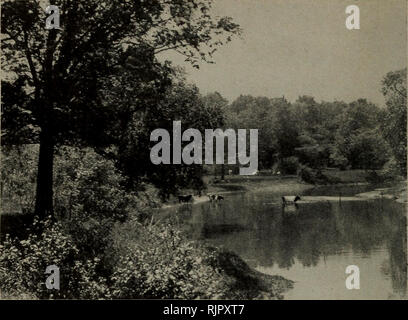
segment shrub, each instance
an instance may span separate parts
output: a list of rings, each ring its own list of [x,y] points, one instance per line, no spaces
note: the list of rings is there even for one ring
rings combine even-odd
[[[105,250],[111,239],[111,230],[116,222],[125,220],[130,217],[138,221],[150,220],[153,209],[159,206],[159,199],[156,189],[146,184],[140,184],[137,191],[129,191],[124,187],[125,179],[115,168],[113,162],[104,158],[89,148],[82,149],[69,147],[60,147],[55,158],[54,175],[54,208],[56,217],[60,222],[59,226],[70,242],[68,245],[74,246],[78,257],[84,261],[96,258],[101,260],[94,271],[103,276],[109,276],[112,271],[106,261]],[[29,178],[22,173],[17,180],[15,175],[8,174],[7,178],[13,183],[8,184],[13,187],[17,182],[24,186],[29,187],[31,191],[35,189],[35,181],[28,185]],[[39,239],[29,236],[30,231],[21,235],[37,243]],[[14,226],[19,230],[25,230],[23,224]],[[12,270],[12,263],[18,263],[18,260],[9,262],[9,266]],[[28,167],[20,172],[31,172]],[[13,245],[17,244],[19,240],[14,240]],[[15,189],[9,189],[15,193]]]
[[[2,211],[9,213],[27,213],[33,210],[35,199],[36,167],[38,159],[38,145],[23,145],[25,146],[2,147],[2,160],[1,172],[2,194]]]
[[[334,184],[339,183],[342,181],[340,179],[334,176],[326,175],[320,170],[314,170],[306,166],[302,166],[302,167],[299,172],[299,176],[304,182],[314,184]]]
[[[0,290],[4,296],[13,296],[22,297],[27,296],[42,299],[56,298],[75,299],[91,299],[109,297],[109,291],[103,278],[97,276],[95,270],[98,263],[98,259],[81,260],[78,256],[79,251],[69,236],[63,232],[62,226],[58,223],[52,223],[50,219],[42,223],[36,220],[30,234],[26,240],[11,239],[8,235],[0,248]],[[45,271],[48,265],[57,265],[60,269],[60,290],[50,290],[45,287],[46,276]]]
[[[144,185],[139,186],[139,192],[142,196],[137,193],[126,190],[124,186],[126,181],[124,177],[116,169],[113,162],[104,158],[88,148],[80,149],[74,148],[62,147],[59,151],[59,156],[55,159],[54,184],[55,211],[61,216],[71,218],[75,213],[82,212],[89,217],[99,219],[106,218],[110,218],[116,221],[125,221],[131,211],[137,215],[141,208],[158,206],[158,199],[157,195],[151,187]]]
[[[365,177],[366,181],[372,184],[379,184],[395,180],[399,177],[400,177],[398,173],[397,173],[392,169],[391,170],[393,171],[384,170],[380,170],[376,171],[376,170],[369,170]]]
[[[334,167],[336,167],[340,169],[341,170],[346,170],[349,164],[349,162],[347,158],[339,153],[340,152],[334,152],[334,153],[330,155],[330,159]]]
[[[81,253],[89,257],[98,256],[102,259],[104,251],[110,240],[110,232],[115,222],[119,221],[123,222],[130,216],[140,221],[151,218],[151,209],[159,205],[159,198],[155,189],[149,185],[140,185],[138,192],[125,190],[125,179],[115,168],[113,162],[105,159],[90,149],[78,149],[63,147],[59,151],[59,155],[56,159],[56,168],[54,173],[55,181],[55,213],[64,220],[66,229],[71,235]]]
[[[119,227],[116,231],[117,236],[113,251],[117,256],[115,270],[112,278],[114,282],[112,292],[114,298],[162,298],[171,299],[221,298],[226,296],[228,287],[219,270],[213,268],[203,261],[209,258],[210,253],[201,248],[194,243],[183,238],[181,232],[169,225],[152,225],[145,227],[141,225],[134,227],[125,224]],[[133,239],[129,239],[129,235],[133,235]]]
[[[401,169],[399,164],[395,158],[393,157],[391,157],[391,158],[384,166],[381,173],[388,179],[395,179],[402,178],[401,175]]]
[[[185,238],[182,233],[172,223],[160,223],[156,225],[151,224],[146,227],[135,221],[129,221],[123,224],[117,224],[113,231],[113,241],[110,249],[114,270],[112,289],[112,298],[131,298],[204,299],[257,299],[265,297],[269,299],[281,298],[284,291],[292,285],[291,281],[262,274],[251,269],[240,257],[233,253],[215,248],[207,247]]]
[[[157,207],[159,204],[157,191],[148,184],[139,184],[139,189],[130,192],[124,187],[126,180],[115,167],[113,161],[106,159],[89,148],[77,148],[62,146],[57,149],[54,162],[54,209],[57,215],[62,218],[71,218],[74,212],[82,211],[91,217],[101,217],[124,221],[129,213],[140,214],[144,217],[146,213],[143,209],[147,207]],[[36,181],[38,154],[38,145],[22,145],[3,148],[2,153],[2,175],[3,197],[2,205],[3,211],[17,213],[28,213],[33,212],[35,199]]]
[[[306,166],[302,166],[302,167],[299,172],[299,176],[304,182],[314,184],[316,183],[316,179],[314,171],[310,168]]]
[[[292,156],[292,157],[283,158],[280,162],[279,167],[280,167],[280,171],[284,174],[296,174],[299,166],[299,162],[297,157]]]

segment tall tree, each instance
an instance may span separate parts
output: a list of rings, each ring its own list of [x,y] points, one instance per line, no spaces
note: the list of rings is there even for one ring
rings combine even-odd
[[[380,167],[385,161],[384,156],[386,155],[384,142],[378,131],[382,112],[380,108],[364,99],[360,99],[350,103],[343,111],[339,119],[340,123],[336,134],[335,149],[335,158],[337,158],[339,163],[346,159],[350,165],[354,168],[370,169],[374,167]],[[367,160],[373,155],[377,149],[378,154],[372,163]],[[374,149],[377,142],[378,148]],[[371,133],[373,136],[369,138]],[[368,144],[364,147],[364,143]]]
[[[156,55],[166,50],[176,50],[196,67],[199,60],[210,61],[213,53],[219,45],[231,40],[231,36],[240,32],[239,27],[228,17],[214,17],[210,15],[212,0],[136,0],[132,1],[114,0],[55,0],[52,4],[59,7],[61,15],[61,29],[45,29],[46,16],[44,2],[39,0],[9,0],[2,4],[1,26],[2,32],[2,66],[10,84],[2,95],[5,102],[2,107],[5,114],[13,110],[25,115],[24,128],[28,125],[40,145],[35,212],[41,217],[53,214],[52,198],[53,153],[58,144],[82,144],[94,146],[108,145],[110,141],[110,129],[117,116],[116,106],[104,104],[104,93],[113,75],[121,74],[128,64],[135,66],[141,80],[160,89],[165,71],[156,59]],[[23,101],[15,91],[26,93]],[[5,124],[6,131],[11,126]]]
[[[159,189],[161,196],[165,199],[171,194],[176,194],[180,188],[186,188],[191,187],[199,191],[203,188],[202,177],[202,165],[198,164],[187,165],[183,164],[161,164],[157,165],[150,162],[149,157],[151,147],[157,143],[150,141],[150,135],[153,130],[159,128],[166,129],[171,134],[173,127],[173,121],[181,121],[181,131],[191,128],[198,129],[204,137],[204,129],[222,127],[224,120],[222,110],[216,106],[204,102],[196,86],[186,84],[184,79],[174,79],[172,85],[167,90],[163,98],[147,110],[135,112],[122,138],[117,145],[116,157],[119,168],[128,177],[129,187],[133,188],[141,181],[147,179]],[[182,148],[189,143],[182,141]]]
[[[407,172],[407,86],[406,82],[407,72],[407,68],[404,69],[387,73],[382,82],[382,91],[386,100],[387,111],[384,118],[382,128],[385,138],[388,142],[399,165],[402,173],[406,176]]]
[[[213,124],[212,128],[221,128],[226,129],[231,127],[226,123],[225,114],[228,104],[228,100],[222,97],[222,95],[218,92],[214,92],[206,95],[201,99],[204,105],[207,109],[210,114],[216,115],[221,114],[223,115],[222,119],[218,119],[218,121],[212,120]],[[227,162],[227,137],[224,140],[224,162]],[[224,180],[225,176],[225,166],[223,162],[221,165],[221,180]],[[214,168],[214,176],[216,176],[217,169],[217,165],[215,163]],[[214,147],[214,152],[213,156],[215,160],[215,153],[216,151]]]
[[[297,120],[291,104],[287,102],[285,98],[282,98],[275,115],[275,124],[274,128],[275,134],[277,138],[277,142],[279,157],[281,159],[289,157],[294,156],[296,153],[295,149],[300,146],[299,138],[300,132],[299,124]]]
[[[259,168],[270,168],[274,162],[277,152],[277,141],[275,127],[275,114],[279,105],[284,101],[280,98],[271,99],[266,97],[254,97],[250,95],[240,95],[237,99],[233,101],[227,109],[226,115],[227,115],[228,126],[236,129],[241,128],[255,128],[259,130],[259,141],[258,146]]]

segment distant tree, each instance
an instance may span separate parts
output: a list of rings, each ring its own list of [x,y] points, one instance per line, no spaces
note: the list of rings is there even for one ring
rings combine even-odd
[[[274,130],[275,136],[277,140],[277,147],[280,159],[290,157],[295,155],[295,149],[300,147],[299,139],[300,133],[300,128],[299,123],[291,105],[283,98],[277,108],[274,119]]]
[[[365,99],[357,99],[359,100],[350,103],[347,108],[345,108],[341,116],[340,120],[341,124],[339,129],[342,136],[346,137],[350,136],[360,130],[372,129],[378,126],[380,122],[379,117],[380,110],[378,106],[369,102]]]
[[[219,92],[212,92],[214,93],[209,93],[202,97],[202,101],[211,113],[211,109],[225,111],[225,107],[226,109],[228,105],[228,100],[223,97]]]
[[[108,84],[121,88],[123,95],[133,87],[121,86],[121,82],[111,83],[111,76],[120,74],[132,65],[140,80],[148,89],[147,96],[154,92],[163,92],[167,82],[167,69],[156,60],[156,55],[166,50],[176,50],[196,67],[199,60],[209,61],[217,47],[230,40],[232,35],[239,33],[239,27],[228,17],[214,18],[210,15],[211,1],[201,0],[182,1],[176,0],[123,1],[119,0],[56,0],[52,3],[61,9],[61,29],[45,30],[46,15],[42,1],[19,0],[3,1],[1,12],[2,48],[2,68],[7,76],[8,85],[2,91],[2,106],[5,119],[10,120],[9,112],[16,113],[21,120],[13,131],[11,123],[5,123],[5,134],[18,133],[32,134],[31,139],[36,139],[40,145],[35,212],[42,217],[53,214],[53,163],[55,146],[62,144],[89,145],[99,147],[110,145],[111,130],[119,130],[121,126],[115,126],[115,120],[136,106],[143,107],[142,95],[126,110],[117,110],[117,106],[103,104]],[[17,140],[7,137],[6,141]],[[131,119],[131,113],[124,118]],[[144,87],[138,82],[139,89]]]
[[[172,194],[176,194],[180,188],[186,188],[190,187],[200,192],[203,188],[202,178],[203,170],[202,165],[194,164],[190,165],[180,164],[163,164],[155,165],[150,160],[150,149],[155,143],[150,141],[150,134],[154,129],[162,128],[171,133],[173,129],[173,121],[181,121],[183,131],[190,127],[201,131],[204,138],[204,129],[222,127],[224,123],[224,118],[222,109],[212,104],[207,104],[196,86],[186,84],[184,79],[174,80],[172,87],[168,88],[162,100],[150,107],[147,111],[143,110],[135,112],[120,141],[117,145],[117,150],[114,155],[120,169],[128,177],[129,187],[134,188],[142,181],[147,180],[155,185],[160,191],[161,196],[165,199]],[[182,147],[188,143],[183,141]]]
[[[338,159],[334,162],[338,162],[341,167],[345,167],[344,158],[352,168],[371,169],[377,169],[383,165],[386,161],[387,153],[387,147],[379,132],[381,110],[375,105],[364,99],[360,99],[351,103],[344,110],[339,118],[340,122],[336,135],[335,148],[335,152],[331,159]]]
[[[251,128],[259,130],[258,155],[259,168],[270,168],[277,159],[277,141],[274,128],[275,124],[275,115],[277,108],[282,102],[281,98],[272,99],[265,97],[254,97],[250,95],[242,95],[233,101],[227,109],[226,116],[229,126],[236,129],[241,128]]]
[[[317,103],[313,97],[307,96],[300,96],[294,104],[294,115],[298,120],[300,133],[299,140],[300,147],[296,149],[296,153],[301,163],[313,168],[320,168],[331,164],[332,151],[334,150],[335,134],[340,125],[339,117],[344,109],[344,103],[338,102],[331,103],[325,102]]]
[[[303,134],[309,136],[316,141],[317,144],[333,144],[336,130],[339,128],[340,121],[339,117],[347,105],[342,102],[325,102],[317,103],[313,97],[305,96],[300,96],[294,104],[293,106],[295,115],[298,119]]]
[[[399,165],[401,173],[406,176],[407,172],[407,85],[406,83],[407,71],[406,67],[405,69],[387,73],[382,82],[382,91],[386,100],[387,111],[382,123],[382,130],[385,138],[388,142]]]
[[[312,96],[301,96],[296,100],[295,105],[300,112],[298,116],[301,116],[301,122],[303,129],[311,134],[315,134],[319,125],[322,123],[322,114],[321,109],[319,105]]]
[[[214,122],[214,124],[218,123],[218,125],[212,127],[214,128],[217,127],[225,130],[225,129],[233,127],[230,123],[227,123],[227,119],[225,115],[228,105],[228,101],[218,92],[214,92],[206,95],[202,97],[202,101],[205,107],[210,114],[217,114],[221,115],[222,113],[222,118],[218,122]],[[226,137],[224,140],[224,163],[221,164],[221,179],[224,180],[225,176],[225,164],[228,160],[227,159],[228,145]],[[218,164],[213,165],[214,169],[214,177],[216,175]],[[216,149],[214,148],[213,158],[215,159],[216,153]]]
[[[379,169],[386,163],[389,158],[389,152],[388,147],[385,141],[382,137],[378,130],[366,130],[355,135],[351,136],[346,155],[352,168],[366,169],[366,170],[370,169],[374,170]]]

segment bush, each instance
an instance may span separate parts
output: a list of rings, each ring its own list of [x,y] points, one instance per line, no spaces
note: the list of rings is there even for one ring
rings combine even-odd
[[[348,168],[349,164],[349,162],[347,158],[339,153],[340,152],[336,152],[330,155],[330,159],[334,167],[336,167],[340,169],[341,170],[345,170]]]
[[[382,170],[382,174],[388,179],[393,180],[400,178],[402,178],[401,175],[401,168],[399,164],[395,158],[393,157],[391,157],[391,158],[384,166]]]
[[[293,157],[289,157],[281,159],[279,166],[281,173],[286,174],[296,174],[299,166],[299,162],[297,157],[295,157],[291,156]]]
[[[98,259],[81,260],[78,256],[79,251],[69,236],[63,232],[62,226],[58,223],[52,223],[50,219],[41,223],[36,220],[30,234],[26,240],[11,239],[8,235],[0,248],[0,291],[5,297],[10,296],[23,297],[27,296],[42,299],[56,298],[73,299],[93,299],[105,297],[109,297],[109,291],[103,278],[97,276],[95,270],[99,261]],[[45,271],[48,265],[57,265],[60,269],[60,290],[50,290],[45,287],[46,276]]]
[[[314,184],[336,184],[341,182],[341,181],[338,177],[322,174],[324,173],[320,170],[314,170],[306,166],[302,166],[302,167],[299,172],[299,176],[304,182]]]
[[[299,172],[299,176],[304,182],[314,184],[316,183],[316,179],[314,171],[310,168],[306,166],[302,166],[302,167]]]
[[[257,299],[261,298],[276,299],[282,297],[282,292],[291,287],[292,282],[281,278],[265,275],[253,270],[237,255],[227,251],[200,245],[183,237],[181,232],[174,226],[170,224],[163,224],[144,226],[136,222],[129,221],[124,224],[118,224],[114,230],[114,242],[110,249],[113,254],[111,260],[115,263],[112,288],[112,298],[118,298],[135,299],[139,298],[172,299]]]
[[[102,259],[104,251],[110,240],[110,231],[116,221],[124,222],[130,216],[140,221],[151,218],[151,209],[159,206],[159,198],[155,189],[149,185],[140,185],[138,192],[125,190],[125,179],[115,168],[113,162],[105,159],[90,149],[78,149],[62,147],[56,160],[54,176],[55,180],[55,214],[65,221],[66,230],[71,234],[75,243],[82,253],[89,257],[98,256]]]
[[[65,244],[72,247],[77,259],[94,261],[94,257],[102,262],[90,267],[101,276],[108,277],[112,271],[105,255],[105,250],[111,239],[111,231],[115,223],[119,221],[125,221],[130,217],[138,222],[150,221],[153,209],[160,205],[157,190],[150,185],[140,183],[138,190],[129,191],[124,187],[125,179],[115,168],[113,162],[102,157],[89,148],[81,149],[69,147],[60,147],[55,157],[54,174],[54,204],[55,216],[61,222],[57,225],[63,237],[70,240]],[[9,174],[7,176],[10,182],[9,186],[14,186],[17,182],[31,190],[35,190],[35,182],[28,184],[30,178],[22,173],[17,180],[15,175]],[[28,238],[29,243],[42,243],[44,239],[36,238],[32,230],[21,235]],[[4,246],[15,247],[19,250],[25,250],[18,240],[7,239]],[[19,260],[10,260],[7,265],[9,270],[19,267]],[[42,280],[45,269],[41,266],[41,271],[40,275]],[[35,292],[40,298],[44,297],[43,293]],[[31,172],[28,167],[20,172]],[[16,227],[24,230],[23,225]],[[16,190],[10,188],[10,191],[16,192]]]
[[[129,213],[140,214],[144,217],[145,213],[144,208],[149,207],[157,207],[159,203],[158,193],[152,186],[145,184],[139,184],[139,189],[129,192],[125,187],[126,178],[115,168],[113,161],[106,159],[89,148],[77,148],[62,146],[57,149],[54,161],[54,211],[61,218],[72,218],[74,212],[83,211],[91,217],[107,217],[124,221]],[[3,148],[2,153],[2,207],[4,212],[21,213],[32,213],[34,208],[38,154],[38,145],[22,145]]]
[[[61,216],[71,218],[78,212],[82,212],[90,218],[110,218],[116,221],[125,221],[130,213],[138,214],[141,208],[159,206],[158,197],[153,188],[147,185],[140,185],[138,192],[125,190],[125,186],[126,180],[115,167],[113,162],[104,158],[89,148],[81,149],[77,148],[63,147],[59,149],[59,154],[55,159],[54,182],[54,204],[55,212]]]
[[[221,298],[226,296],[228,292],[226,283],[220,272],[205,263],[205,259],[210,259],[210,254],[192,242],[183,238],[181,232],[169,225],[151,225],[146,227],[130,222],[117,227],[115,241],[112,251],[117,262],[114,268],[112,293],[114,298],[135,299],[139,298],[172,299]],[[133,234],[133,238],[128,237]]]
[[[36,169],[38,158],[38,145],[23,145],[25,146],[2,147],[2,162],[1,171],[2,197],[1,201],[2,205],[2,211],[9,213],[28,213],[34,210],[35,198]]]

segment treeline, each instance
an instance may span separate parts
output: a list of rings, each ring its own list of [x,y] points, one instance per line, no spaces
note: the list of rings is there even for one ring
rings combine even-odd
[[[406,69],[389,73],[383,78],[382,88],[386,101],[386,107],[380,107],[364,99],[359,99],[349,104],[341,101],[329,102],[318,102],[311,96],[300,96],[293,104],[282,97],[278,98],[256,97],[248,95],[241,95],[225,108],[227,126],[235,128],[259,128],[259,168],[289,174],[296,174],[301,165],[317,170],[325,168],[377,170],[381,169],[385,166],[395,173],[406,176]]]
[[[174,69],[168,76],[168,81],[162,93],[144,98],[143,102],[151,99],[149,107],[125,112],[110,122],[111,127],[106,128],[105,138],[111,141],[108,145],[94,145],[94,150],[107,160],[111,161],[124,178],[121,183],[125,189],[131,192],[143,191],[144,185],[150,184],[158,189],[158,193],[162,200],[166,200],[172,195],[176,195],[183,189],[189,189],[201,192],[204,188],[203,175],[214,173],[199,165],[155,165],[151,163],[149,154],[151,146],[150,133],[157,128],[164,128],[171,132],[173,120],[180,120],[184,128],[196,128],[203,132],[206,128],[259,128],[259,170],[268,170],[272,173],[291,174],[302,172],[307,181],[307,176],[312,174],[309,169],[317,171],[327,168],[348,169],[380,170],[385,168],[390,175],[406,175],[406,69],[389,73],[383,78],[383,90],[386,100],[386,106],[380,107],[364,99],[348,103],[340,101],[330,102],[318,102],[311,96],[300,96],[293,104],[283,97],[276,98],[258,97],[243,94],[230,103],[218,93],[201,95],[197,87],[187,83],[182,74]],[[33,126],[26,125],[18,116],[22,106],[8,101],[7,91],[3,91],[4,101],[3,131],[3,156],[16,164],[21,163],[21,149],[24,145],[40,143],[34,128],[29,136],[26,131]],[[114,100],[120,111],[128,101],[122,101],[125,97],[108,93],[105,98]],[[74,151],[87,146],[66,140],[65,147],[72,146],[72,156],[76,156]],[[32,175],[30,179],[35,182],[37,173],[35,159],[30,160]],[[58,155],[62,146],[60,145],[55,148]],[[19,152],[10,152],[19,145]],[[38,151],[34,151],[34,158],[38,159]],[[30,194],[34,191],[36,185],[32,185]],[[123,90],[115,87],[114,92]],[[133,92],[131,98],[138,96]],[[27,189],[27,185],[18,190]],[[222,168],[215,168],[219,173]],[[63,154],[68,152],[66,147]]]

